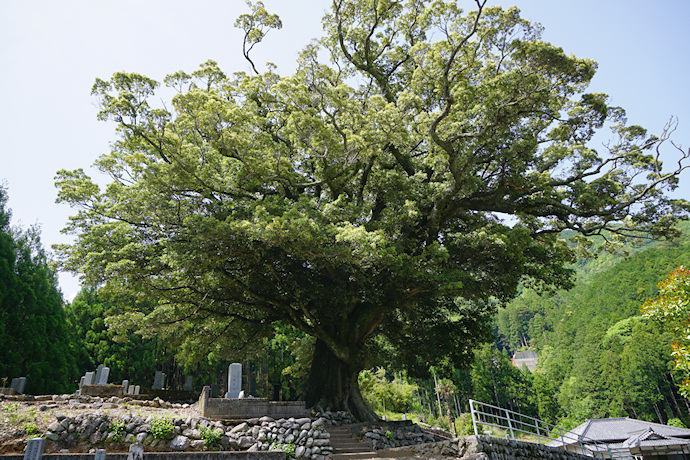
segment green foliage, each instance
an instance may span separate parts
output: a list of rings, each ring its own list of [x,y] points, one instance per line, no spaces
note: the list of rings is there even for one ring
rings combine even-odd
[[[279,450],[285,452],[287,458],[295,458],[295,452],[296,448],[295,444],[291,443],[273,443],[269,448],[270,451]]]
[[[670,418],[683,416],[678,385],[684,378],[670,368],[672,335],[639,314],[640,304],[656,294],[656,285],[671,270],[690,257],[690,240],[685,235],[678,240],[623,248],[630,256],[601,255],[605,262],[592,261],[578,265],[578,278],[582,280],[572,291],[543,296],[526,289],[498,315],[495,325],[499,346],[514,351],[527,343],[539,352],[539,367],[532,386],[551,396],[545,398],[550,403],[539,409],[540,418],[564,426],[574,427],[588,418],[624,416],[660,422]],[[682,227],[686,232],[690,227],[684,222]]]
[[[593,61],[565,55],[562,49],[542,41],[540,28],[521,18],[517,9],[493,7],[463,13],[455,2],[375,2],[348,0],[336,2],[325,20],[325,36],[304,48],[294,75],[236,73],[230,78],[211,60],[192,73],[176,72],[163,81],[179,93],[162,108],[154,108],[159,83],[139,74],[116,73],[108,80],[97,80],[91,93],[100,100],[99,119],[114,121],[119,138],[96,166],[113,180],[103,190],[81,170],[58,172],[59,200],[79,209],[66,228],[77,236],[73,244],[60,248],[64,268],[82,273],[89,284],[104,285],[104,291],[129,300],[134,308],[113,321],[137,326],[142,334],[157,335],[191,363],[210,356],[253,355],[258,338],[271,336],[276,322],[286,323],[315,339],[306,403],[349,410],[361,419],[372,418],[353,384],[360,370],[391,361],[415,373],[431,365],[468,366],[474,343],[487,337],[487,324],[497,305],[514,297],[521,283],[542,290],[572,286],[572,270],[566,266],[578,251],[557,236],[565,228],[589,237],[608,230],[621,239],[648,234],[659,237],[676,235],[674,216],[686,216],[688,203],[666,197],[663,190],[675,188],[679,171],[663,172],[655,150],[668,136],[648,136],[641,127],[626,126],[623,109],[608,106],[606,95],[585,92],[597,66]],[[244,56],[270,29],[280,28],[280,20],[257,2],[236,24],[245,31]],[[603,151],[587,145],[603,126],[611,126],[613,139]]]
[[[462,413],[455,421],[456,428],[457,434],[456,432],[457,437],[469,436],[474,434],[474,429],[470,413]]]
[[[200,431],[201,435],[201,439],[203,439],[207,448],[211,448],[218,445],[220,441],[223,432],[220,428],[215,428],[201,427]]]
[[[126,422],[119,420],[115,420],[110,423],[109,431],[114,434],[111,438],[113,442],[119,442],[123,440],[126,433]]]
[[[166,440],[170,438],[174,432],[175,428],[173,421],[169,418],[156,418],[151,421],[151,427],[150,432],[152,436],[156,439],[162,440]]]
[[[92,370],[98,365],[102,364],[110,368],[110,381],[126,380],[142,382],[150,381],[153,371],[158,367],[172,362],[172,353],[168,353],[156,337],[146,338],[130,332],[126,334],[126,340],[119,340],[118,334],[122,332],[115,327],[109,328],[107,323],[114,317],[132,308],[131,303],[111,298],[95,288],[84,287],[72,302],[64,308],[72,337],[72,348],[78,359],[77,363],[80,373]]]
[[[367,370],[360,372],[359,377],[360,390],[363,396],[373,409],[381,413],[388,411],[402,413],[406,413],[412,410],[414,402],[414,391],[418,388],[400,376],[396,375],[390,382],[386,376],[386,372],[384,368],[379,368],[375,371]]]
[[[690,397],[690,271],[681,265],[670,274],[668,278],[658,284],[659,294],[656,298],[648,300],[642,307],[642,311],[645,316],[658,322],[673,335],[672,352],[675,369],[681,371],[684,377],[680,390],[685,397]]]
[[[25,231],[10,227],[11,212],[6,208],[7,196],[5,189],[0,186],[0,375],[9,378],[23,376],[27,378],[25,393],[66,393],[75,390],[70,382],[77,374],[69,344],[70,338],[65,322],[62,297],[57,285],[57,279],[50,258],[41,245],[38,228],[31,228]]]
[[[678,418],[672,418],[668,420],[667,425],[680,428],[687,428],[685,424]]]

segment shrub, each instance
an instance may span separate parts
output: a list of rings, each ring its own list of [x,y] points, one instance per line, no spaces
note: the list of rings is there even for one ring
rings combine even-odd
[[[686,428],[685,424],[678,418],[672,418],[668,420],[667,425],[670,426],[681,428]]]
[[[367,370],[360,372],[358,379],[362,395],[375,411],[381,412],[392,411],[390,412],[404,413],[409,412],[414,406],[414,392],[417,386],[409,383],[405,378],[396,376],[390,381],[386,378],[386,374],[384,368],[380,368],[374,372]]]
[[[164,440],[170,438],[173,433],[175,428],[173,423],[171,419],[167,418],[159,418],[151,421],[151,427],[150,432],[155,439]]]
[[[269,448],[269,450],[273,451],[274,450],[281,450],[285,452],[286,456],[286,458],[295,458],[295,445],[292,443],[282,443],[280,444],[272,444]]]
[[[112,441],[117,442],[121,441],[124,437],[126,430],[126,423],[123,421],[113,421],[110,425],[110,432],[113,433]]]
[[[222,431],[212,428],[202,427],[200,430],[201,434],[201,438],[205,441],[207,447],[211,447],[219,444],[222,435]]]
[[[40,431],[39,430],[36,424],[32,422],[25,422],[24,425],[24,430],[27,435],[32,435],[36,434]]]

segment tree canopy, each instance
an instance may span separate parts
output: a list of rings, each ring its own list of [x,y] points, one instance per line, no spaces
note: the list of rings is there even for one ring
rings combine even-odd
[[[672,354],[675,368],[681,371],[685,377],[680,387],[681,393],[687,398],[690,393],[690,284],[690,271],[685,266],[680,266],[658,285],[659,294],[656,298],[648,300],[642,307],[642,312],[645,316],[656,320],[672,333],[675,339],[672,345]]]
[[[361,420],[374,417],[359,393],[357,373],[377,359],[396,358],[416,370],[448,356],[458,365],[469,362],[473,343],[488,337],[488,321],[497,304],[514,296],[518,285],[570,287],[572,271],[564,266],[573,259],[576,250],[558,237],[565,228],[585,236],[606,233],[622,237],[675,236],[674,219],[687,213],[688,203],[664,195],[675,187],[688,155],[678,149],[677,168],[663,170],[659,150],[673,128],[655,137],[639,126],[627,126],[623,109],[610,106],[606,95],[585,92],[597,66],[593,61],[565,55],[562,49],[540,40],[541,28],[521,18],[517,8],[486,7],[478,0],[476,10],[465,12],[453,1],[336,0],[324,21],[325,37],[304,47],[294,74],[282,77],[273,68],[263,73],[227,75],[211,60],[192,73],[178,71],[163,81],[177,92],[170,104],[157,108],[152,101],[160,83],[135,73],[116,73],[108,80],[97,79],[92,91],[101,101],[100,119],[117,123],[118,141],[95,165],[112,179],[103,190],[81,170],[58,172],[59,199],[78,209],[65,230],[76,234],[76,243],[62,248],[64,267],[82,273],[85,282],[158,303],[151,312],[131,312],[118,323],[154,329],[178,342],[184,353],[246,351],[245,344],[270,331],[272,322],[285,322],[316,338],[306,398],[308,404],[348,410]],[[261,7],[252,9],[256,22],[244,18],[246,54],[276,20]],[[612,128],[612,141],[597,150],[588,141],[604,127]],[[252,34],[254,22],[263,28]]]

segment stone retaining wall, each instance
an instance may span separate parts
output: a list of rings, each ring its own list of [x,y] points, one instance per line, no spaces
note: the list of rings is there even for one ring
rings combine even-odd
[[[143,456],[143,460],[286,460],[285,452],[281,451],[261,452],[248,452],[145,452]],[[41,458],[44,460],[94,460],[94,454],[62,453],[44,454]],[[106,460],[127,460],[129,454],[125,453],[112,453],[106,452]],[[24,460],[24,454],[11,454],[9,455],[0,455],[0,460]]]
[[[314,420],[308,417],[276,420],[267,416],[251,419],[238,424],[229,422],[213,421],[203,417],[166,419],[157,417],[145,417],[133,416],[113,417],[102,414],[82,414],[73,418],[56,414],[56,419],[43,435],[47,441],[46,452],[56,452],[62,449],[81,450],[99,449],[126,450],[132,443],[140,443],[149,451],[170,451],[174,452],[218,450],[226,452],[238,451],[263,452],[293,448],[297,459],[324,460],[331,454],[330,435],[326,430],[327,419],[322,417]]]
[[[484,436],[469,436],[461,438],[432,443],[420,444],[413,446],[394,448],[376,452],[378,456],[387,458],[410,457],[434,458],[451,457],[467,460],[591,460],[591,458],[556,448],[548,447],[544,445]]]

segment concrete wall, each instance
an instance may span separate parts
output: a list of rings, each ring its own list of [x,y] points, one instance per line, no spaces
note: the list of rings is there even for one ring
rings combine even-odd
[[[210,387],[204,387],[199,400],[199,405],[201,416],[213,419],[235,420],[257,418],[257,417],[268,416],[275,419],[295,417],[296,418],[306,417],[307,415],[305,404],[303,401],[271,401],[261,398],[229,399],[221,398],[210,398]]]

